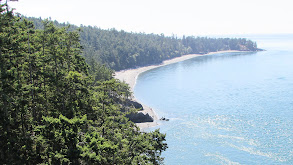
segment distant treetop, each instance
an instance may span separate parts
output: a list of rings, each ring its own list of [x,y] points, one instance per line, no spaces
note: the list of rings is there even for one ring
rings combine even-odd
[[[242,38],[211,38],[205,37],[183,36],[181,39],[174,36],[163,36],[165,35],[126,32],[122,30],[120,31],[113,28],[112,29],[104,30],[97,27],[87,26],[82,26],[78,27],[74,25],[70,25],[70,30],[81,28],[80,38],[81,44],[84,48],[83,55],[88,63],[91,59],[110,68],[116,70],[120,70],[138,67],[160,63],[165,60],[188,54],[205,54],[211,52],[230,50],[249,51],[259,51],[255,42]],[[43,28],[41,23],[42,19],[40,18],[28,18],[35,23],[36,28]],[[54,21],[54,24],[60,27],[68,26],[68,22],[67,24]]]

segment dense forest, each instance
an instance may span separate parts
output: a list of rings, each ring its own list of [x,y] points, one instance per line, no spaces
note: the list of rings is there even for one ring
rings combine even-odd
[[[114,29],[103,30],[97,27],[87,26],[77,26],[39,18],[27,18],[14,13],[5,3],[0,0],[0,65],[0,164],[160,164],[164,161],[160,153],[166,150],[165,135],[156,130],[152,132],[143,132],[128,118],[137,112],[136,106],[130,100],[132,96],[127,84],[113,78],[114,71],[161,63],[164,60],[184,55],[197,53],[204,54],[210,52],[225,50],[258,51],[256,43],[246,39],[213,38],[186,36],[180,38],[154,34],[136,33],[121,31]]]
[[[148,133],[140,131],[138,127],[124,116],[137,110],[133,107],[124,104],[131,95],[128,85],[120,82],[112,77],[112,71],[100,63],[106,64],[116,69],[124,68],[128,65],[122,64],[125,57],[118,58],[114,57],[123,52],[123,47],[133,41],[113,45],[112,41],[118,39],[123,34],[132,36],[132,34],[114,31],[104,31],[94,28],[95,35],[87,34],[86,30],[92,28],[85,28],[80,38],[78,29],[67,26],[57,27],[49,20],[42,21],[42,27],[36,29],[33,23],[22,17],[16,15],[0,0],[0,113],[0,164],[126,164],[160,164],[163,160],[160,153],[166,149],[165,136],[157,130]],[[98,32],[112,34],[118,34],[111,39],[105,38],[94,45],[93,49],[89,49],[94,39],[99,36]],[[82,50],[80,39],[87,36],[95,38],[87,40],[90,44],[82,43],[86,49]],[[89,61],[90,67],[86,62],[82,54],[88,59],[93,58],[98,59]],[[98,43],[103,44],[101,49]],[[111,60],[114,60],[112,65]]]
[[[211,52],[229,50],[252,51],[258,51],[257,44],[244,38],[209,38],[205,37],[183,36],[181,39],[174,36],[167,36],[154,34],[134,33],[126,32],[122,30],[118,31],[115,29],[104,30],[97,27],[87,26],[82,25],[79,27],[73,25],[69,26],[71,30],[81,28],[80,36],[81,44],[84,48],[83,55],[87,62],[94,60],[97,63],[102,64],[114,70],[120,70],[161,63],[162,61],[187,54],[205,54]],[[31,18],[27,18],[35,23],[36,28],[42,29],[43,27],[41,18]],[[70,24],[60,23],[54,20],[54,24],[59,27],[65,27]]]

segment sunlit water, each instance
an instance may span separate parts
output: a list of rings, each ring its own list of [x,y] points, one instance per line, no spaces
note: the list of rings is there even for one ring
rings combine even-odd
[[[169,148],[162,155],[165,159],[165,164],[282,164],[293,164],[293,37],[254,37],[260,47],[268,50],[263,52],[247,52],[218,54],[200,57],[154,69],[141,74],[138,78],[134,93],[136,98],[154,109],[160,117],[164,116],[171,120],[149,130],[160,128],[161,132],[166,133]]]

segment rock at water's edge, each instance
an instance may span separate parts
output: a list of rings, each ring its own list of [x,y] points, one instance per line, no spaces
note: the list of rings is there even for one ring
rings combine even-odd
[[[129,118],[129,120],[135,123],[151,122],[155,121],[154,120],[148,113],[146,114],[141,113],[143,112],[139,112],[134,114],[133,113],[129,115],[125,116],[128,118]]]

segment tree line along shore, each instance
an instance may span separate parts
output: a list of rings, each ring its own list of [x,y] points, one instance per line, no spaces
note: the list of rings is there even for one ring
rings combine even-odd
[[[56,21],[52,22],[59,27],[66,27],[70,25],[69,30],[80,29],[80,42],[83,47],[82,55],[89,64],[92,61],[105,65],[106,67],[116,71],[145,66],[159,64],[166,60],[189,54],[207,54],[211,52],[235,50],[242,51],[258,51],[262,50],[257,47],[257,43],[245,38],[210,38],[206,37],[184,36],[179,38],[174,35],[172,36],[166,36],[163,34],[151,34],[127,32],[123,31],[124,30],[119,31],[113,28],[106,30],[97,27],[80,25],[79,27],[68,23],[60,23]],[[28,17],[29,20],[33,21],[37,29],[42,29],[43,27],[41,18]]]
[[[105,30],[94,27],[77,26],[33,18],[28,19],[13,13],[5,3],[0,0],[1,4],[0,13],[0,112],[0,162],[4,164],[160,164],[164,161],[160,154],[168,148],[165,139],[166,135],[156,130],[152,132],[143,132],[126,116],[137,113],[136,104],[130,101],[131,93],[129,86],[113,77],[114,70],[118,70],[158,63],[168,59],[197,51],[204,53],[211,51],[225,49],[231,49],[235,46],[242,50],[257,50],[256,44],[250,40],[242,39],[217,39],[186,37],[179,39],[175,37],[166,37],[162,35],[135,33],[129,33],[113,29]],[[220,41],[224,43],[222,48],[214,45]],[[194,47],[195,42],[204,43]]]

